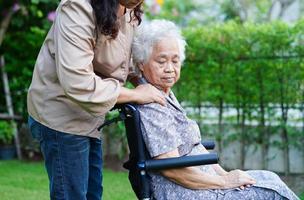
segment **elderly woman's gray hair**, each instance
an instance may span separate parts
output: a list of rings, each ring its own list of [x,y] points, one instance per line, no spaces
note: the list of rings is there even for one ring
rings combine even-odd
[[[137,28],[135,36],[132,47],[133,59],[134,64],[136,65],[139,63],[147,63],[152,53],[154,45],[161,40],[165,38],[175,38],[177,41],[179,49],[181,62],[183,62],[185,58],[185,49],[186,43],[182,35],[180,30],[173,22],[166,20],[151,20],[153,21],[146,22],[142,24]]]

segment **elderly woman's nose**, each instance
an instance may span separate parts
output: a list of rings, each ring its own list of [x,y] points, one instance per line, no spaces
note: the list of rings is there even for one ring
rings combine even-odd
[[[173,72],[174,70],[174,64],[170,62],[166,65],[165,70],[165,72]]]

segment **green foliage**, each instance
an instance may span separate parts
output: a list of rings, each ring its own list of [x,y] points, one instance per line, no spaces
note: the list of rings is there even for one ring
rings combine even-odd
[[[20,11],[15,13],[12,19],[6,34],[1,48],[5,58],[6,64],[5,69],[8,74],[10,87],[15,111],[25,117],[27,116],[26,101],[27,88],[29,87],[31,81],[32,73],[37,55],[49,28],[51,23],[47,18],[48,13],[56,8],[58,1],[54,0],[34,0],[30,3],[27,1],[19,1]],[[3,9],[3,13],[14,6],[14,2],[5,1]],[[4,98],[0,98],[0,112],[7,112],[5,106]],[[0,87],[3,88],[2,81]]]
[[[13,129],[10,123],[5,121],[0,121],[0,144],[4,144],[4,145],[8,144],[12,144],[14,138]]]
[[[288,25],[282,22],[274,22],[262,24],[248,23],[240,24],[233,21],[222,24],[217,24],[206,26],[195,26],[182,29],[188,44],[187,53],[187,58],[184,64],[181,75],[181,79],[176,86],[175,91],[179,99],[194,107],[200,107],[203,102],[208,102],[214,107],[219,109],[226,105],[233,109],[238,109],[241,116],[242,112],[248,123],[253,121],[258,123],[259,127],[253,132],[244,131],[246,141],[268,144],[267,135],[271,135],[272,131],[266,129],[269,124],[275,124],[279,122],[278,128],[282,129],[286,128],[289,139],[289,144],[299,147],[299,141],[303,141],[303,133],[298,129],[288,129],[289,118],[283,115],[291,108],[299,110],[303,104],[303,74],[304,70],[302,61],[304,57],[303,44],[304,29],[299,28],[303,26],[303,20],[294,25]],[[236,130],[235,134],[225,140],[240,140],[240,131]],[[240,118],[234,121],[229,120],[229,123],[241,123]],[[280,130],[274,133],[280,134]],[[280,147],[284,148],[283,142]],[[217,133],[215,137],[220,137]],[[220,102],[224,102],[223,106]],[[228,119],[223,119],[227,122]]]
[[[187,57],[182,77],[193,77],[194,74],[199,74],[200,79],[195,79],[195,82],[201,81],[202,85],[209,85],[210,91],[205,100],[211,100],[220,96],[228,95],[223,92],[230,92],[235,87],[228,87],[228,81],[231,86],[237,77],[241,88],[250,90],[246,92],[253,93],[259,90],[255,89],[258,77],[262,75],[260,78],[266,81],[267,89],[266,93],[269,94],[269,91],[273,91],[273,87],[277,88],[275,84],[279,74],[286,76],[287,80],[295,79],[293,86],[299,84],[302,78],[300,75],[302,70],[301,59],[303,52],[299,52],[299,46],[302,44],[297,44],[295,40],[295,35],[300,33],[295,31],[296,27],[290,27],[280,22],[259,25],[250,23],[244,25],[240,25],[234,22],[203,27],[191,27],[184,30],[185,36],[188,42]],[[218,86],[222,84],[228,89],[226,90],[216,91],[213,86]],[[251,96],[251,104],[259,101]],[[228,101],[234,98],[227,97]],[[274,99],[269,97],[274,104]],[[185,78],[185,81],[190,81]],[[296,71],[298,73],[291,73]]]

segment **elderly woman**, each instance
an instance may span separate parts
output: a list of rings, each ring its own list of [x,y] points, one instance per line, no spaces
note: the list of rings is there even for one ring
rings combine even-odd
[[[146,146],[151,156],[156,159],[167,158],[206,153],[209,152],[200,144],[201,138],[199,129],[196,123],[188,118],[184,110],[179,103],[170,88],[178,81],[180,75],[181,65],[185,58],[184,52],[186,43],[182,37],[178,28],[171,22],[163,20],[155,20],[141,26],[137,31],[133,46],[133,60],[135,64],[139,69],[145,80],[159,89],[163,94],[167,101],[166,106],[162,106],[156,103],[152,103],[138,106],[141,117],[141,126]],[[299,199],[280,179],[274,172],[258,170],[250,171],[233,170],[229,172],[225,171],[219,164],[211,165],[165,170],[158,173],[151,173],[152,183],[152,189],[154,198],[160,200],[176,200],[181,199],[185,200],[210,199],[256,199],[260,200],[279,199]]]

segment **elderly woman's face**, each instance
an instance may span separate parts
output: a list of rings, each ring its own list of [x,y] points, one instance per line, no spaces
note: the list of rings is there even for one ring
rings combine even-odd
[[[141,66],[140,68],[144,76],[148,81],[148,82],[167,93],[169,92],[171,87],[176,83],[180,76],[180,72],[181,64],[178,45],[177,40],[172,38],[165,38],[156,43],[153,49],[152,54],[149,59],[147,63]]]

